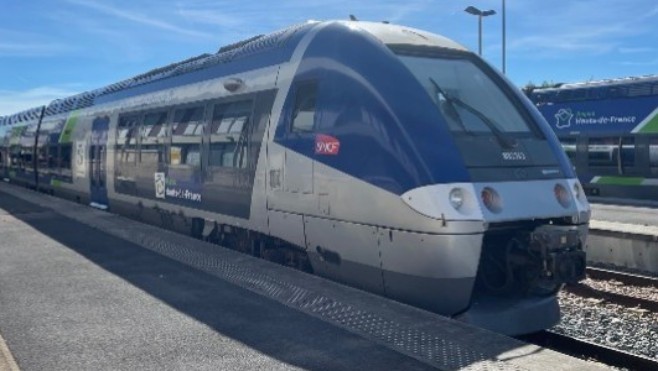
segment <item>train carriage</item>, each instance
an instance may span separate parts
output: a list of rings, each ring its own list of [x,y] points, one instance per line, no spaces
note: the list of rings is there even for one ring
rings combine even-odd
[[[485,327],[512,334],[532,332],[553,325],[560,317],[555,292],[566,282],[574,282],[583,277],[589,205],[556,138],[531,104],[497,72],[461,45],[440,36],[402,26],[365,22],[307,22],[272,34],[254,38],[90,92],[49,104],[42,115],[35,150],[36,188],[249,253]]]
[[[641,77],[594,81],[583,83],[565,84],[555,88],[535,89],[528,95],[557,135],[572,163],[586,191],[591,195],[596,196],[654,200],[658,198],[658,76],[645,76]]]

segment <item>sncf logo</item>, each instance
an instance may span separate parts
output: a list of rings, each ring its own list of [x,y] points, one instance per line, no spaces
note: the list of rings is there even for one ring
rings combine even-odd
[[[324,155],[338,155],[340,147],[340,142],[334,137],[328,135],[322,134],[317,134],[315,138],[315,154]]]

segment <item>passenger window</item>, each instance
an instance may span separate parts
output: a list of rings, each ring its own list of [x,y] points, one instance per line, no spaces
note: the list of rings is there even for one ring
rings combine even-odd
[[[314,82],[306,82],[298,85],[296,91],[295,98],[295,102],[292,115],[292,123],[291,132],[311,132],[314,130],[315,122],[315,112],[317,93],[317,82],[313,81]]]
[[[166,146],[167,128],[166,124],[167,118],[167,111],[160,111],[162,112],[149,113],[144,116],[144,119],[140,129],[140,162],[155,164],[167,162],[166,155]]]
[[[70,170],[71,169],[72,149],[72,145],[70,144],[61,144],[60,150],[61,155],[60,166],[61,169],[66,169]]]
[[[209,166],[239,168],[246,168],[248,157],[248,131],[253,105],[252,100],[248,100],[214,105],[210,137],[210,151]]]
[[[9,164],[11,168],[19,168],[21,160],[20,159],[20,147],[16,145],[11,145],[9,151],[10,158],[10,162]]]
[[[197,106],[195,107],[183,108],[175,111],[172,126],[172,142],[170,150],[170,165],[186,165],[194,167],[201,167],[201,140],[203,133],[203,124],[204,106]]]
[[[139,115],[129,115],[120,117],[117,129],[117,140],[116,144],[117,152],[117,162],[124,164],[134,164],[136,159],[137,147],[137,134]]]
[[[33,154],[35,138],[36,134],[37,124],[31,124],[24,130],[20,140],[21,148],[21,167],[27,170],[33,170]]]
[[[58,160],[59,156],[58,149],[58,145],[56,144],[50,144],[48,150],[49,154],[48,161],[48,165],[47,165],[49,169],[55,173],[58,168]]]
[[[38,167],[38,171],[41,173],[48,173],[49,171],[48,167],[50,162],[49,157],[53,155],[49,151],[49,146],[45,144],[40,144],[37,151]]]
[[[588,160],[589,166],[617,166],[617,154],[619,143],[619,138],[615,137],[609,137],[605,138],[590,138],[588,148]]]

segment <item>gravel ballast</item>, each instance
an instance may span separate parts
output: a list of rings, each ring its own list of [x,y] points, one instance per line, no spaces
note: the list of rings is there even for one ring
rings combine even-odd
[[[562,319],[560,323],[551,329],[552,331],[625,351],[644,356],[658,359],[658,313],[653,313],[646,310],[625,307],[597,299],[579,297],[570,293],[562,291],[559,296],[560,303],[562,310]]]

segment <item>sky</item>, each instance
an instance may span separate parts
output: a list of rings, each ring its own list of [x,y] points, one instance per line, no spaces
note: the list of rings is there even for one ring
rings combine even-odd
[[[387,21],[436,33],[452,39],[474,51],[478,50],[478,18],[463,11],[468,6],[497,11],[495,15],[483,18],[483,58],[496,68],[502,69],[502,0],[279,0],[273,1],[235,0],[0,0],[0,115],[6,115],[84,91],[104,86],[155,68],[205,53],[216,52],[219,47],[260,34],[269,33],[306,20],[348,19],[350,13],[365,21]],[[514,84],[521,87],[531,82],[538,85],[544,82],[575,82],[652,74],[658,74],[658,0],[506,0],[506,74]]]

